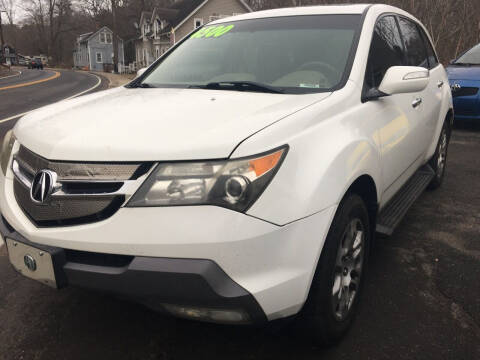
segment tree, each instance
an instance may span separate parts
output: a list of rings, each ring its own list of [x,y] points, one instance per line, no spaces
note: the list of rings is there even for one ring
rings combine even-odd
[[[72,9],[72,5],[71,0],[23,0],[23,8],[27,14],[29,22],[35,25],[38,39],[46,53],[49,57],[53,57],[54,61],[59,59],[59,44],[61,35],[65,33],[76,29],[77,27],[74,21],[71,21]]]
[[[2,10],[6,16],[9,24],[12,25],[14,24],[14,21],[16,9],[16,4],[15,0],[0,0],[0,10]]]

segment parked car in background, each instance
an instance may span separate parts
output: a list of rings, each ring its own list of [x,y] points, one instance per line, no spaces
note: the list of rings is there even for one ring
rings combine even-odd
[[[453,99],[454,107],[455,119],[462,120],[480,120],[480,44],[477,45],[465,52],[457,59],[451,62],[447,69]]]
[[[74,285],[129,297],[156,310],[189,319],[232,324],[262,323],[294,316],[302,320],[310,336],[322,343],[338,342],[353,322],[364,283],[369,251],[376,232],[390,235],[417,197],[428,187],[435,189],[443,183],[452,118],[452,100],[446,72],[438,60],[426,28],[409,13],[387,5],[348,5],[269,10],[218,20],[197,29],[126,86],[61,102],[24,116],[5,137],[1,155],[0,188],[0,233],[6,240],[10,261],[21,274],[56,288]]]
[[[29,69],[38,69],[43,70],[43,64],[40,58],[34,58],[29,61],[28,66]]]
[[[19,55],[18,60],[18,65],[21,66],[28,66],[30,60],[29,60],[24,57],[20,57]]]

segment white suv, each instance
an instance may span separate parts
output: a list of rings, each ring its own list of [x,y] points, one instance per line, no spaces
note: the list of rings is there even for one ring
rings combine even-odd
[[[252,13],[213,22],[186,37],[127,86],[57,103],[23,117],[3,142],[0,181],[1,230],[13,266],[24,275],[57,288],[71,285],[111,292],[177,316],[213,322],[246,324],[270,321],[300,314],[320,342],[337,341],[352,323],[364,279],[369,249],[376,232],[390,234],[412,203],[427,186],[438,187],[443,177],[452,118],[452,102],[446,74],[436,55],[427,31],[415,18],[400,9],[382,5],[353,5],[294,8]]]

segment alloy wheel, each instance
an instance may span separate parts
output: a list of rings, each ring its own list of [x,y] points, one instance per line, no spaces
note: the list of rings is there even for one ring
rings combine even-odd
[[[347,225],[338,248],[334,274],[332,290],[332,304],[335,318],[340,321],[344,320],[349,314],[359,288],[364,262],[364,254],[365,232],[364,227],[360,219],[355,218]]]

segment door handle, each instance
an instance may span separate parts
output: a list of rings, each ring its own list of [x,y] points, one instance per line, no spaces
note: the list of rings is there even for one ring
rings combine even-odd
[[[422,98],[416,98],[412,103],[412,107],[415,108],[417,108],[422,102],[423,101]]]
[[[437,86],[438,88],[442,88],[444,84],[444,82],[440,80],[440,81],[437,82]]]

